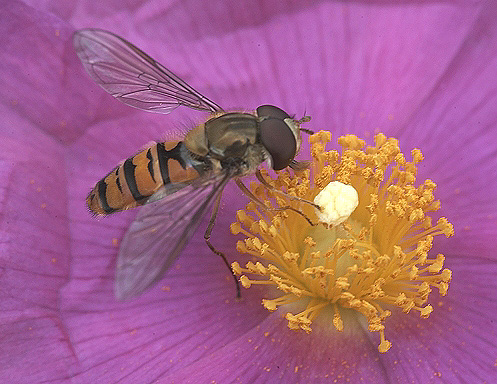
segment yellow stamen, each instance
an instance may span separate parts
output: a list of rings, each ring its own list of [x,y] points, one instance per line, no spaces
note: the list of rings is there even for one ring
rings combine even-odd
[[[232,268],[245,288],[255,284],[275,286],[283,294],[273,299],[262,299],[262,305],[271,312],[289,304],[302,307],[300,312],[285,314],[290,329],[311,332],[313,320],[328,306],[333,312],[332,326],[340,332],[346,327],[340,313],[343,308],[352,309],[367,319],[369,330],[380,334],[378,350],[383,354],[389,350],[392,343],[385,338],[385,321],[393,313],[385,308],[395,306],[400,309],[399,313],[419,312],[421,318],[428,318],[434,307],[426,303],[433,287],[442,295],[446,295],[452,276],[451,270],[443,268],[445,258],[441,253],[434,257],[429,256],[434,237],[439,235],[452,236],[455,231],[447,219],[442,217],[433,226],[430,214],[440,208],[440,202],[434,199],[435,182],[426,180],[415,188],[417,165],[424,158],[419,148],[411,150],[411,161],[400,151],[397,140],[381,134],[375,135],[375,146],[366,146],[364,141],[352,135],[340,137],[341,152],[324,150],[332,135],[328,132],[322,131],[310,137],[312,161],[311,171],[281,172],[272,180],[265,171],[261,173],[275,190],[285,193],[275,193],[256,183],[250,184],[251,192],[269,208],[291,207],[304,215],[289,210],[283,211],[261,209],[251,202],[245,209],[237,212],[237,221],[231,225],[231,233],[244,235],[245,239],[237,243],[237,251],[254,256],[259,261],[246,263],[244,268],[234,261]],[[352,185],[359,194],[359,205],[346,221],[339,225],[331,226],[323,224],[311,226],[303,215],[317,222],[314,206],[288,197],[295,196],[310,201],[333,180]]]

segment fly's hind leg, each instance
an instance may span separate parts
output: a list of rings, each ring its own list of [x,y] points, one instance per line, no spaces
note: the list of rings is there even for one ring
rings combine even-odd
[[[222,193],[219,193],[214,204],[209,222],[206,230],[204,234],[204,238],[208,247],[212,252],[221,257],[223,261],[229,270],[234,279],[236,287],[236,297],[239,298],[241,297],[241,294],[239,282],[224,254],[220,251],[219,251],[210,243],[210,239],[217,215],[221,199]]]

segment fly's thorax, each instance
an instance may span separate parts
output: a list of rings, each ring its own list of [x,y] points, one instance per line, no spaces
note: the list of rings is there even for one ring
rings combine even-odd
[[[269,159],[269,155],[267,151],[263,145],[259,143],[250,146],[247,150],[243,159],[243,165],[240,167],[241,175],[245,175],[254,173],[261,164],[265,161]]]
[[[256,143],[258,130],[258,122],[256,117],[250,114],[242,113],[227,113],[225,114],[208,120],[205,124],[205,132],[209,153],[213,157],[222,160],[228,158],[241,158],[245,156],[248,148]]]
[[[184,143],[186,147],[194,156],[203,157],[207,155],[209,151],[207,139],[205,132],[205,124],[200,124],[188,132],[184,139]]]

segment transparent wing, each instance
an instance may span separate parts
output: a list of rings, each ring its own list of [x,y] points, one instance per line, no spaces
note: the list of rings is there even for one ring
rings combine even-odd
[[[202,95],[173,73],[129,42],[110,32],[97,29],[82,29],[73,34],[73,44],[76,52],[84,66],[95,82],[120,101],[137,108],[160,113],[168,113],[175,108],[182,105],[195,109],[213,112],[222,111],[221,107]]]
[[[172,194],[142,207],[138,215],[124,236],[119,252],[117,264],[115,294],[118,299],[128,299],[141,293],[163,277],[191,236],[196,228],[200,219],[230,179],[228,172],[220,174],[207,176],[194,184],[188,185]]]

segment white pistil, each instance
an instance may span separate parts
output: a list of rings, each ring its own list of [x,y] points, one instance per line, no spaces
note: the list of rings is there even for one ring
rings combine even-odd
[[[321,210],[316,209],[316,213],[318,220],[331,226],[335,226],[340,224],[346,220],[358,206],[359,202],[358,194],[356,190],[353,186],[344,184],[338,181],[332,181],[322,190],[318,193],[314,199],[314,203],[320,206]]]

